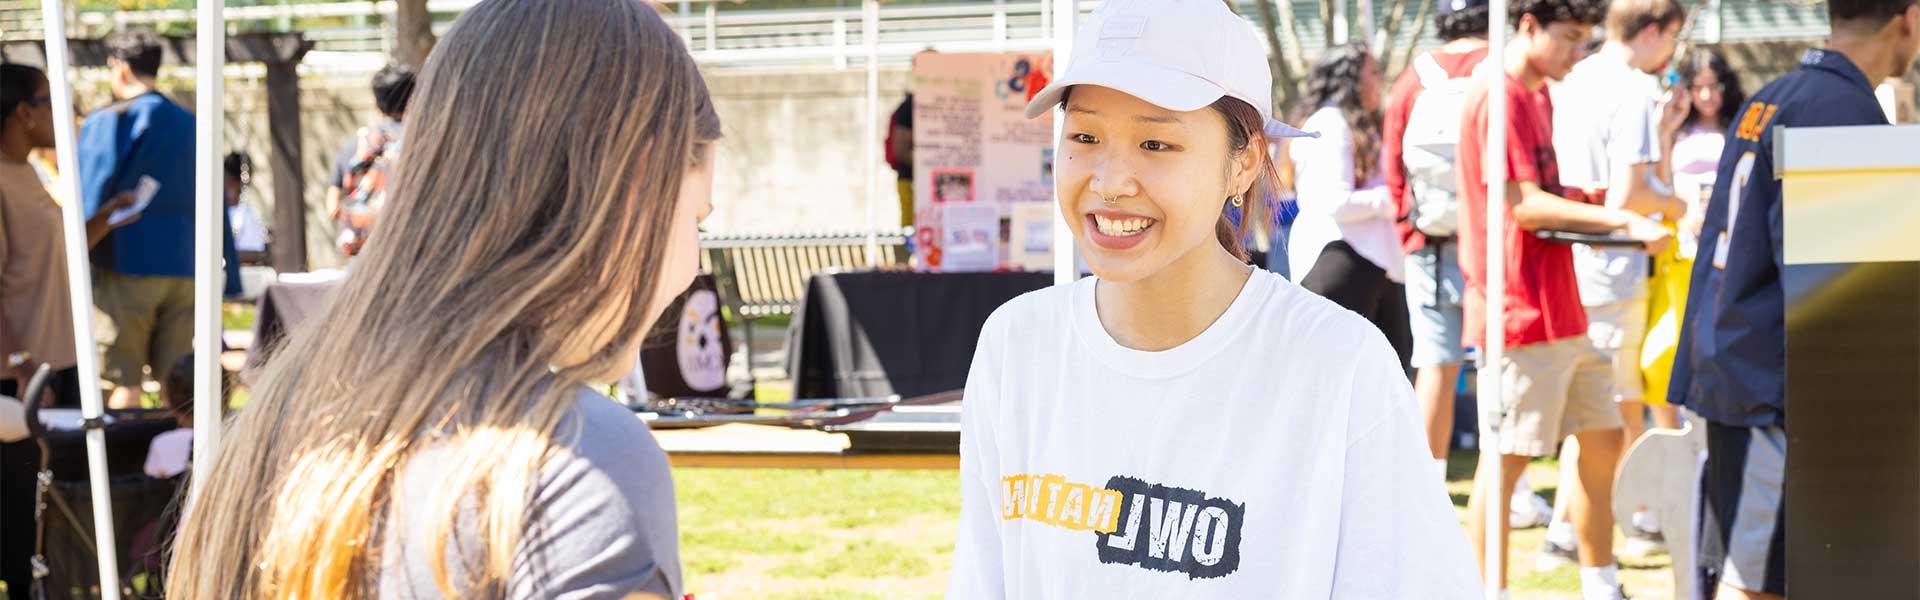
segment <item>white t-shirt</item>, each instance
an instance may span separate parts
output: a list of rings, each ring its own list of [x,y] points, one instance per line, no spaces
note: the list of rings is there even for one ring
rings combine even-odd
[[[1095,311],[1096,278],[1026,294],[998,309],[985,325],[968,380],[964,400],[961,468],[963,506],[949,599],[1210,598],[1478,598],[1479,586],[1465,534],[1437,477],[1406,377],[1382,334],[1366,320],[1272,273],[1256,270],[1231,306],[1203,333],[1170,351],[1146,352],[1122,347],[1106,332]]]
[[[1711,189],[1717,179],[1718,166],[1725,143],[1725,135],[1721,130],[1696,127],[1680,135],[1673,148],[1673,173],[1676,195],[1688,201],[1690,211],[1704,211],[1711,196]],[[1683,227],[1676,235],[1679,257],[1690,259],[1696,255],[1698,242],[1697,235]]]
[[[236,250],[240,252],[263,252],[267,249],[269,229],[252,206],[244,203],[228,207],[228,217],[234,236]]]
[[[1673,149],[1673,169],[1677,193],[1684,197],[1689,192],[1706,192],[1698,194],[1703,198],[1710,195],[1710,190],[1701,189],[1710,187],[1716,180],[1718,166],[1725,144],[1724,132],[1696,127],[1679,136]]]
[[[1353,158],[1351,131],[1339,107],[1322,107],[1301,124],[1303,129],[1320,133],[1318,138],[1295,138],[1290,141],[1289,153],[1296,175],[1297,202],[1300,212],[1289,232],[1288,251],[1290,272],[1295,281],[1304,280],[1328,243],[1344,240],[1358,254],[1385,271],[1391,281],[1404,282],[1404,256],[1395,223],[1396,210],[1382,174],[1377,173],[1361,188],[1354,185],[1355,166]]]
[[[1562,185],[1589,190],[1607,189],[1606,206],[1619,207],[1625,202],[1625,178],[1629,166],[1659,161],[1661,152],[1658,133],[1660,92],[1658,78],[1631,66],[1613,54],[1599,53],[1580,61],[1564,80],[1549,89],[1554,107],[1554,144]],[[1648,269],[1646,253],[1630,248],[1598,249],[1582,245],[1574,245],[1575,269],[1584,305],[1596,306],[1640,298],[1646,294]]]

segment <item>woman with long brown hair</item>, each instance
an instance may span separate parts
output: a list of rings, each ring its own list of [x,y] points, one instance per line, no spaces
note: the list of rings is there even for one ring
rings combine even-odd
[[[318,322],[299,330],[268,360],[203,485],[188,506],[168,580],[169,596],[184,598],[499,597],[681,597],[677,537],[666,457],[634,415],[584,385],[616,380],[633,366],[643,331],[697,270],[696,224],[708,209],[714,145],[720,127],[697,69],[679,38],[650,7],[636,0],[483,1],[466,12],[431,53],[408,116],[408,152],[376,236]]]
[[[1410,320],[1404,289],[1404,258],[1395,224],[1397,213],[1381,164],[1383,77],[1381,64],[1360,41],[1330,48],[1310,73],[1301,109],[1306,114],[1301,126],[1322,136],[1292,141],[1290,151],[1300,214],[1294,224],[1289,249],[1291,273],[1301,285],[1369,319],[1387,338],[1404,366],[1409,360],[1412,347]]]

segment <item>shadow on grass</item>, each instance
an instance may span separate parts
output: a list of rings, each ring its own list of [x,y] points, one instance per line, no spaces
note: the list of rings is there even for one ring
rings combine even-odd
[[[1450,499],[1457,508],[1463,508],[1467,506],[1479,455],[1477,450],[1451,450],[1447,460],[1446,475]],[[1531,462],[1528,468],[1528,484],[1550,504],[1556,502],[1558,461],[1550,457],[1537,459]]]

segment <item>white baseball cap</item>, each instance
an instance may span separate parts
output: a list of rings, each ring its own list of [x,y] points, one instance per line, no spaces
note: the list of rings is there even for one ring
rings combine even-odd
[[[1272,114],[1272,83],[1264,47],[1252,25],[1233,13],[1222,0],[1105,0],[1078,26],[1069,66],[1027,105],[1026,116],[1033,119],[1060,104],[1068,88],[1075,85],[1096,85],[1120,91],[1170,111],[1185,112],[1203,109],[1223,97],[1232,97],[1253,106],[1265,122],[1265,132],[1270,138],[1316,136],[1275,120]]]

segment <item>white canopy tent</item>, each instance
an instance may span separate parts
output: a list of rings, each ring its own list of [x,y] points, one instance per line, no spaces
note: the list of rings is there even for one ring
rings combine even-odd
[[[224,172],[221,151],[224,119],[223,78],[226,55],[223,2],[199,0],[196,42],[196,154],[195,215],[194,387],[196,395],[193,442],[199,460],[194,460],[190,501],[197,496],[213,464],[212,458],[220,443],[224,412],[224,379],[219,360],[222,343],[221,300],[224,281],[220,229],[225,227]]]
[[[42,1],[48,75],[55,114],[59,194],[68,200],[62,205],[65,246],[83,414],[89,424],[86,436],[101,597],[110,600],[121,598],[104,432],[100,425],[104,410],[98,382],[98,366],[93,331],[93,298],[81,196],[77,174],[71,66],[63,0]],[[195,247],[195,385],[197,390],[220,390],[220,286],[223,282],[219,228],[224,227],[223,174],[219,151],[222,138],[222,73],[225,60],[225,36],[222,4],[202,1],[198,9],[196,122]],[[196,401],[194,439],[195,455],[192,493],[197,494],[218,444],[223,405],[219,401]]]
[[[1507,17],[1509,0],[1489,0],[1489,56],[1503,69],[1494,75],[1502,87],[1487,95],[1488,107],[1486,146],[1483,162],[1487,182],[1485,264],[1485,330],[1476,396],[1480,416],[1480,467],[1488,470],[1486,477],[1475,480],[1490,482],[1493,489],[1483,491],[1486,529],[1483,562],[1486,599],[1501,599],[1500,577],[1505,538],[1500,534],[1507,515],[1508,500],[1499,493],[1503,476],[1497,419],[1485,417],[1503,414],[1502,363],[1505,351],[1504,326],[1504,242],[1506,211],[1507,97],[1504,91],[1504,57],[1509,35]]]
[[[66,40],[63,1],[45,0],[42,4],[46,40],[47,72],[55,116],[60,195],[68,200],[63,203],[63,227],[76,351],[83,414],[89,424],[99,424],[104,411],[98,381],[98,358],[93,347],[92,292],[81,198],[76,172],[78,160],[74,150],[76,135],[71,126],[74,121],[68,50]],[[119,599],[119,583],[111,503],[102,499],[110,498],[104,430],[90,425],[86,435],[94,525],[102,595],[109,600]]]
[[[1051,5],[1053,12],[1051,20],[1054,43],[1052,60],[1056,78],[1065,69],[1071,56],[1077,24],[1078,11],[1077,0],[1055,0]],[[1077,251],[1074,238],[1062,212],[1056,209],[1054,217],[1052,247],[1054,258],[1054,277],[1056,285],[1070,284],[1079,278]],[[1056,112],[1054,123],[1055,155],[1059,155],[1059,142],[1064,124],[1064,118]],[[1056,204],[1060,201],[1056,196]]]

